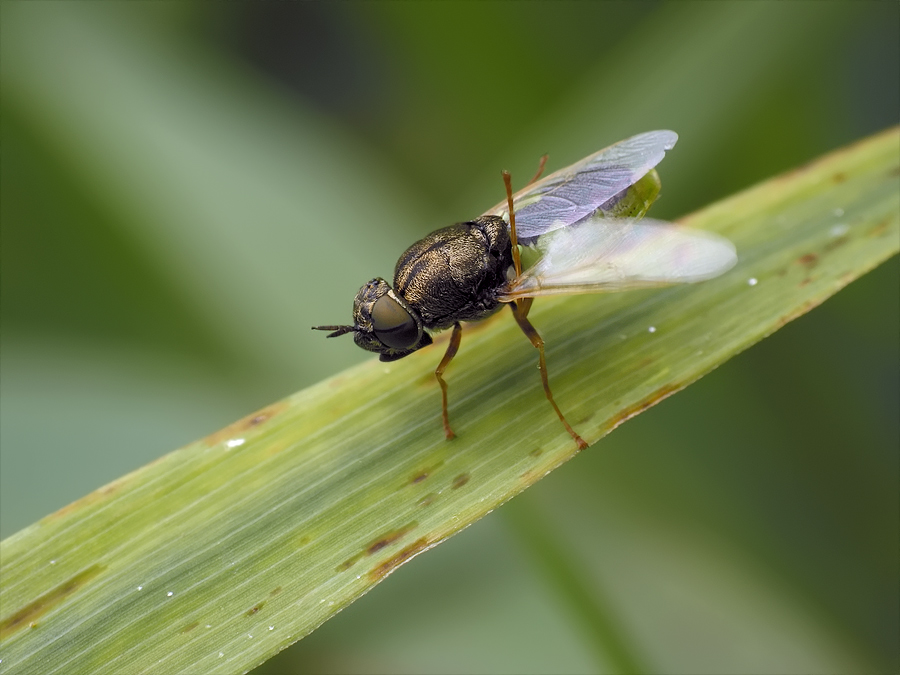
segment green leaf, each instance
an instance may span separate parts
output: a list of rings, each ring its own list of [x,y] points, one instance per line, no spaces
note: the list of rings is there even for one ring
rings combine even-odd
[[[5,672],[240,672],[253,667],[310,632],[406,562],[477,520],[577,453],[542,394],[533,350],[506,312],[482,324],[465,328],[461,352],[448,371],[451,419],[459,438],[445,442],[439,419],[439,390],[432,374],[446,340],[394,364],[369,361],[251,415],[205,439],[181,449],[89,495],[1,542],[0,668]],[[544,337],[555,398],[578,431],[591,442],[812,308],[900,248],[900,133],[893,129],[697,212],[682,222],[726,235],[736,244],[741,262],[725,276],[699,285],[625,294],[541,300],[530,316]]]

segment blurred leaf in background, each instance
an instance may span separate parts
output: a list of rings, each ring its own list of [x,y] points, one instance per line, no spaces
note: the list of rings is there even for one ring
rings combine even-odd
[[[898,7],[896,3],[173,3],[4,3],[0,5],[2,320],[0,528],[4,537],[133,468],[365,357],[350,341],[324,341],[309,325],[346,321],[358,285],[375,275],[389,276],[399,252],[428,230],[476,215],[502,198],[501,167],[523,183],[545,151],[552,170],[638,131],[672,127],[682,138],[661,168],[664,195],[652,215],[670,219],[893,123],[900,117]],[[562,587],[571,581],[620,618],[619,631],[648,669],[661,672],[894,672],[900,667],[898,443],[898,264],[894,259],[813,312],[627,426],[459,537],[423,557],[305,640],[263,666],[259,672],[590,672],[609,669],[590,623]]]

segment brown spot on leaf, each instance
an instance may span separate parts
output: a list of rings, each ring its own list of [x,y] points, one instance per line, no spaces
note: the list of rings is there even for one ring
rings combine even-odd
[[[261,601],[255,605],[245,612],[245,616],[252,616],[259,612],[263,608],[267,601]]]
[[[425,507],[429,506],[435,502],[438,496],[434,493],[429,493],[420,499],[417,503],[419,507]]]
[[[632,418],[651,407],[672,394],[682,389],[685,385],[677,384],[670,384],[654,392],[648,397],[636,404],[621,411],[607,422],[605,426],[605,431],[608,432],[613,430],[626,421]]]
[[[362,556],[362,553],[358,553],[353,556],[342,563],[336,568],[336,572],[341,572],[345,571],[349,569],[359,561]]]
[[[180,633],[184,634],[188,633],[198,626],[199,622],[195,621],[187,625],[181,629]]]
[[[812,300],[807,300],[797,309],[779,318],[777,324],[779,328],[785,325],[791,321],[801,316],[820,304],[821,300],[816,301]]]
[[[844,183],[847,179],[847,175],[841,172],[833,174],[832,178],[833,182],[838,183]]]
[[[398,529],[388,532],[382,535],[367,546],[364,553],[371,555],[392,544],[400,539],[418,526],[417,522],[414,521]]]
[[[435,471],[443,464],[442,460],[431,466],[420,469],[410,480],[410,484],[416,484],[425,480],[435,473]]]
[[[540,448],[535,448],[528,454],[532,457],[536,458],[540,456],[542,454],[543,450]]]
[[[287,408],[287,402],[283,401],[268,406],[239,420],[212,434],[203,439],[203,443],[210,447],[218,444],[230,439],[239,437],[247,431],[273,418],[282,411]]]
[[[818,261],[818,256],[814,253],[809,253],[804,255],[797,259],[800,264],[811,267],[816,265]]]
[[[876,225],[871,229],[867,232],[867,236],[874,238],[882,236],[886,233],[890,224],[890,218],[886,218]]]
[[[278,586],[271,591],[270,592],[268,596],[273,597],[281,593],[282,589],[282,586]]]
[[[0,621],[0,639],[4,639],[18,630],[32,624],[37,625],[36,620],[41,616],[55,607],[68,597],[80,589],[106,569],[103,565],[96,564],[79,573],[15,612]]]
[[[76,512],[102,500],[106,495],[103,494],[102,489],[98,489],[69,504],[55,512],[42,519],[42,521],[54,521]]]
[[[420,553],[427,549],[431,544],[427,538],[422,537],[411,544],[386,561],[381,564],[369,572],[369,579],[373,582],[378,582],[384,578],[398,567]]]
[[[124,476],[96,490],[69,504],[55,512],[46,516],[42,521],[54,521],[81,510],[87,507],[102,501],[120,490],[129,482],[134,479],[135,475],[134,473]],[[151,462],[152,465],[166,458],[166,455]]]
[[[452,489],[458,489],[462,487],[468,483],[470,479],[470,474],[464,473],[459,475],[453,480],[452,485]]]
[[[824,250],[829,251],[836,249],[844,245],[849,241],[847,237],[843,236],[831,241],[825,245]]]

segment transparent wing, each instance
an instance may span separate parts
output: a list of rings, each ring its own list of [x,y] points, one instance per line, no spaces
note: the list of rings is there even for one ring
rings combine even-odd
[[[520,240],[528,240],[575,223],[592,214],[599,207],[636,182],[645,175],[663,159],[665,152],[674,146],[678,137],[675,132],[662,130],[639,134],[602,150],[525,188],[514,195],[517,234]],[[484,215],[497,215],[509,222],[507,201],[503,201]]]
[[[731,268],[738,261],[735,249],[731,241],[712,233],[680,227],[666,222],[644,219],[640,221],[596,218],[590,218],[571,227],[554,231],[538,239],[536,247],[541,256],[537,262],[505,287],[498,298],[504,303],[519,298],[571,293],[607,292],[680,283],[691,283],[716,277]]]

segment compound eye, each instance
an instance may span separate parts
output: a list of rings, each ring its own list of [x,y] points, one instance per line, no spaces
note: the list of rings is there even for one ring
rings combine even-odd
[[[419,339],[419,329],[417,323],[409,312],[394,299],[388,295],[383,295],[374,304],[371,311],[372,326],[376,337],[386,346],[393,349],[404,350],[412,348]]]

